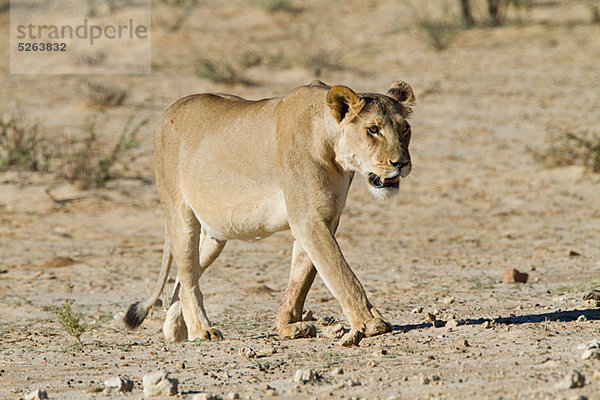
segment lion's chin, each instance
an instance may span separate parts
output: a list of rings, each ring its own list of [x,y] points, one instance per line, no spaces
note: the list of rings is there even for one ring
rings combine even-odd
[[[379,201],[387,201],[398,195],[400,191],[398,187],[390,187],[376,188],[369,185],[369,192]]]

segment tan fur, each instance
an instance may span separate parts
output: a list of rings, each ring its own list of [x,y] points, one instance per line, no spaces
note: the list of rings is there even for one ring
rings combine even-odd
[[[203,94],[185,97],[169,107],[157,125],[154,135],[157,189],[165,214],[171,253],[178,267],[178,282],[164,328],[167,339],[174,340],[203,338],[220,339],[222,334],[213,327],[206,314],[199,285],[199,277],[220,253],[228,239],[257,240],[290,228],[295,239],[289,284],[277,313],[277,326],[281,336],[294,338],[315,335],[314,325],[301,321],[304,301],[317,272],[340,303],[352,329],[351,345],[364,335],[368,336],[389,331],[390,326],[368,301],[363,288],[344,258],[334,236],[354,172],[366,176],[372,172],[382,179],[395,180],[410,173],[409,136],[405,119],[414,100],[412,89],[405,82],[395,82],[387,94],[358,94],[344,86],[330,87],[317,80],[309,85],[297,88],[288,97],[250,101],[227,95]],[[396,188],[372,188],[377,197],[386,198],[397,192]],[[375,125],[380,129],[377,135],[369,134],[368,128]]]

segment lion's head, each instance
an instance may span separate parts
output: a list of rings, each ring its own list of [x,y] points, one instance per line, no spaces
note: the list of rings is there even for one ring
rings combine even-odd
[[[406,82],[398,81],[393,83],[387,94],[358,94],[345,86],[334,86],[328,91],[327,101],[333,116],[337,122],[341,133],[336,150],[336,161],[346,169],[358,172],[366,177],[371,191],[378,199],[386,199],[398,193],[400,177],[405,177],[410,173],[412,165],[408,148],[411,136],[411,129],[407,119],[415,102],[415,98],[412,88]]]

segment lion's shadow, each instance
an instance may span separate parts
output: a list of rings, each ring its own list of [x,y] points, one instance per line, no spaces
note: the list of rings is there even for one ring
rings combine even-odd
[[[530,314],[518,316],[501,317],[493,319],[485,318],[481,317],[476,319],[470,318],[459,320],[459,325],[481,325],[487,321],[491,321],[499,325],[516,325],[540,323],[547,321],[571,322],[576,320],[583,315],[586,320],[600,320],[600,309],[593,309],[581,310],[577,309],[536,314]],[[399,333],[408,332],[412,330],[429,328],[433,325],[430,321],[417,324],[399,325],[393,325],[393,333]],[[443,322],[444,326],[447,323]]]

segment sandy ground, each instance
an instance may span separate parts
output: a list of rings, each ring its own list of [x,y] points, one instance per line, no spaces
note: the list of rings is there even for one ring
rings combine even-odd
[[[274,331],[275,312],[287,280],[292,240],[286,232],[256,243],[230,242],[221,256],[201,279],[208,313],[226,338],[219,342],[165,343],[160,330],[165,311],[157,306],[140,330],[129,332],[119,320],[131,301],[143,299],[157,276],[162,248],[163,219],[153,183],[151,127],[144,128],[134,162],[105,188],[82,191],[52,173],[5,171],[0,176],[0,398],[18,398],[35,389],[46,390],[52,399],[142,398],[141,380],[148,373],[166,369],[179,380],[179,397],[190,398],[201,391],[225,398],[236,391],[242,398],[489,399],[543,399],[600,398],[600,360],[582,360],[579,345],[599,338],[600,311],[582,297],[600,283],[600,177],[576,166],[547,169],[535,162],[528,148],[545,148],[549,135],[568,131],[600,133],[600,25],[589,24],[590,13],[584,1],[536,2],[517,24],[513,14],[506,26],[494,28],[481,26],[462,32],[446,51],[433,51],[414,21],[415,11],[399,1],[293,2],[295,9],[270,13],[257,2],[200,2],[174,31],[182,9],[156,2],[153,17],[153,74],[148,76],[99,76],[92,79],[128,90],[123,106],[104,109],[88,104],[80,76],[10,76],[7,59],[1,66],[0,106],[3,114],[21,110],[32,121],[39,121],[43,136],[57,142],[64,135],[81,135],[87,116],[98,115],[102,142],[115,142],[129,114],[155,122],[170,102],[191,92],[220,91],[255,98],[282,94],[317,77],[331,84],[343,83],[359,91],[385,91],[393,79],[410,81],[417,95],[411,147],[414,171],[402,184],[400,197],[386,204],[374,202],[360,178],[353,185],[337,237],[344,254],[363,283],[373,304],[395,325],[392,333],[363,340],[359,347],[343,348],[327,337],[281,341]],[[51,308],[64,303],[64,282],[73,282],[73,309],[84,314],[88,326],[80,345],[62,330]],[[199,57],[229,62],[248,84],[216,84],[194,75]],[[347,324],[336,301],[318,277],[305,305],[317,318],[330,316]],[[119,375],[135,381],[131,394],[112,395],[101,392],[104,380]],[[512,267],[530,274],[527,284],[500,284],[503,271]],[[575,369],[586,377],[583,388],[566,389],[556,385]],[[293,381],[297,369],[312,369],[319,377],[305,384]],[[459,320],[459,326],[435,328],[425,317],[428,311],[444,321]],[[0,38],[3,55],[9,54],[6,28]],[[84,197],[59,205],[46,194],[48,188],[56,199]],[[259,355],[249,360],[238,352],[247,346]],[[8,25],[6,11],[0,20]]]

